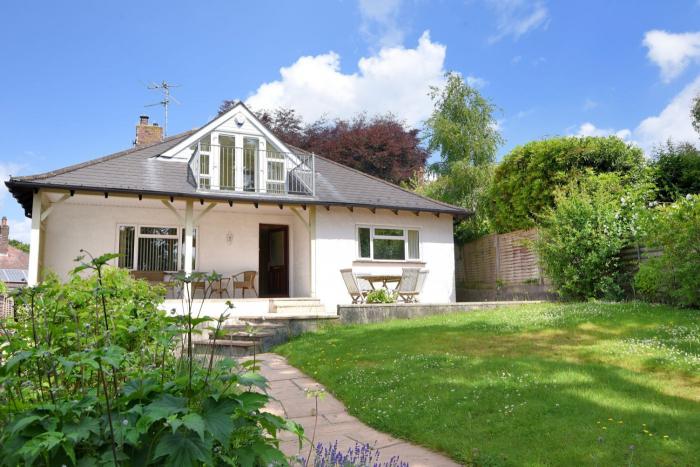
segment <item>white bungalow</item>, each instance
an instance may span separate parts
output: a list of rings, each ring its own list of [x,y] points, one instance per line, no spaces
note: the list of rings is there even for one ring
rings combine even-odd
[[[419,298],[421,302],[444,303],[455,301],[453,217],[467,214],[462,209],[424,197],[332,161],[285,144],[272,133],[241,103],[198,129],[162,139],[162,129],[142,116],[134,148],[83,163],[39,175],[12,177],[6,184],[32,221],[28,284],[36,284],[49,269],[65,278],[81,248],[96,254],[120,252],[116,265],[136,271],[160,271],[165,275],[177,271],[216,271],[228,277],[243,271],[255,271],[254,290],[233,290],[231,279],[226,281],[223,299],[234,292],[237,309],[251,313],[292,312],[303,304],[306,311],[335,314],[336,305],[351,301],[340,270],[350,268],[359,273],[400,274],[404,267],[417,267],[429,270]]]

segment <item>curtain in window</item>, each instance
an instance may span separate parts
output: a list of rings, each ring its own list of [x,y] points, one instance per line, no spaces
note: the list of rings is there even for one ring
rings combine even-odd
[[[135,230],[134,226],[119,226],[119,250],[118,267],[122,268],[133,269],[134,251]]]
[[[408,230],[408,255],[409,259],[420,259],[419,242],[419,232],[416,230]]]
[[[162,238],[140,237],[138,241],[138,270],[147,271],[178,271],[178,242],[177,238]]]

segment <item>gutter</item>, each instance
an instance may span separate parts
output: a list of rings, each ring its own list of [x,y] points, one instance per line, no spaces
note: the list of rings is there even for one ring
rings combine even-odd
[[[339,207],[345,207],[351,210],[355,208],[364,208],[372,210],[381,209],[391,210],[396,214],[401,211],[417,213],[424,212],[431,213],[439,217],[440,214],[452,215],[456,218],[466,218],[472,216],[474,213],[465,209],[455,207],[454,209],[408,208],[404,206],[370,204],[366,203],[350,203],[338,201],[324,201],[316,199],[255,197],[251,196],[212,195],[211,193],[193,193],[169,192],[154,190],[138,190],[122,188],[99,188],[71,185],[57,185],[9,179],[5,184],[14,197],[24,208],[26,217],[31,217],[32,194],[42,188],[47,189],[70,192],[71,196],[77,193],[90,194],[102,194],[107,197],[111,194],[122,194],[134,195],[140,198],[144,196],[153,197],[164,197],[173,199],[193,199],[202,202],[227,202],[231,205],[235,202],[250,204],[276,205],[281,206],[288,205],[301,206],[305,209],[307,205],[321,206],[329,209],[334,206]]]

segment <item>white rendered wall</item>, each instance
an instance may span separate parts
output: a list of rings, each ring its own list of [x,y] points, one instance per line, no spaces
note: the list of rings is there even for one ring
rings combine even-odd
[[[446,303],[455,301],[454,254],[451,216],[442,215],[438,218],[428,213],[415,214],[401,212],[397,215],[379,208],[374,215],[368,209],[356,208],[352,213],[345,208],[335,207],[328,210],[318,206],[316,220],[316,295],[326,306],[327,311],[334,311],[337,304],[351,302],[339,271],[351,267],[360,272],[400,274],[402,267],[425,267],[429,271],[420,300],[426,303]],[[220,204],[197,222],[197,270],[233,274],[247,269],[258,270],[258,227],[260,223],[289,225],[290,295],[298,297],[309,297],[311,292],[310,273],[310,242],[306,224],[310,210],[296,209],[304,222],[287,206],[282,210],[275,206],[234,205]],[[76,264],[74,260],[82,247],[95,255],[117,251],[117,225],[134,224],[164,226],[183,226],[174,214],[157,200],[138,201],[135,197],[122,198],[111,196],[107,200],[100,196],[77,195],[56,206],[45,222],[41,263],[46,270],[54,271],[64,278]],[[357,259],[356,228],[358,224],[414,228],[420,231],[421,261],[393,262],[375,262]],[[175,205],[183,219],[185,202],[176,200]],[[195,203],[195,217],[208,205]],[[233,236],[231,243],[226,242],[229,231]]]
[[[235,205],[221,204],[209,212],[195,225],[197,229],[196,270],[208,272],[215,270],[220,273],[228,275],[247,270],[258,270],[258,227],[260,223],[289,225],[290,292],[292,296],[309,297],[309,247],[308,230],[299,218],[288,208],[261,206],[258,210],[251,205]],[[56,272],[64,279],[76,264],[74,260],[80,253],[81,247],[94,255],[118,251],[117,225],[122,224],[135,224],[155,226],[183,226],[176,216],[159,201],[111,197],[107,199],[97,196],[78,195],[56,206],[45,222],[43,261],[43,266],[46,270]],[[184,220],[185,202],[176,200],[174,204]],[[208,205],[195,203],[195,217]],[[229,231],[233,237],[231,243],[226,242]],[[307,212],[299,209],[299,213],[306,219]]]
[[[352,268],[357,272],[363,272],[379,274],[400,274],[402,267],[421,267],[429,270],[420,298],[421,303],[446,303],[455,301],[455,293],[453,223],[451,216],[442,215],[438,218],[429,213],[422,213],[418,216],[409,212],[401,212],[397,215],[390,211],[378,209],[374,215],[369,209],[356,208],[351,212],[345,208],[336,207],[328,211],[320,206],[317,210],[316,247],[316,282],[317,297],[329,308],[335,309],[337,304],[352,303],[339,271],[345,268]],[[358,259],[356,233],[356,227],[360,225],[393,226],[418,229],[420,233],[420,261],[376,262]]]

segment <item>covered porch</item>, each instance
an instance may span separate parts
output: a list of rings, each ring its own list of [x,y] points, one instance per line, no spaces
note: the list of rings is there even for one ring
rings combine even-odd
[[[246,201],[179,199],[171,197],[122,196],[118,194],[100,195],[88,193],[42,192],[34,193],[32,237],[32,253],[36,252],[30,260],[30,275],[35,283],[50,271],[66,278],[82,249],[96,255],[114,251],[121,255],[113,264],[130,270],[134,276],[166,284],[179,273],[219,273],[223,279],[215,288],[208,284],[194,290],[196,300],[205,299],[204,312],[211,314],[224,312],[226,300],[234,303],[236,316],[248,316],[302,314],[322,314],[326,310],[316,296],[314,281],[315,206],[293,203]],[[182,302],[174,286],[170,287],[163,308],[182,310]]]

